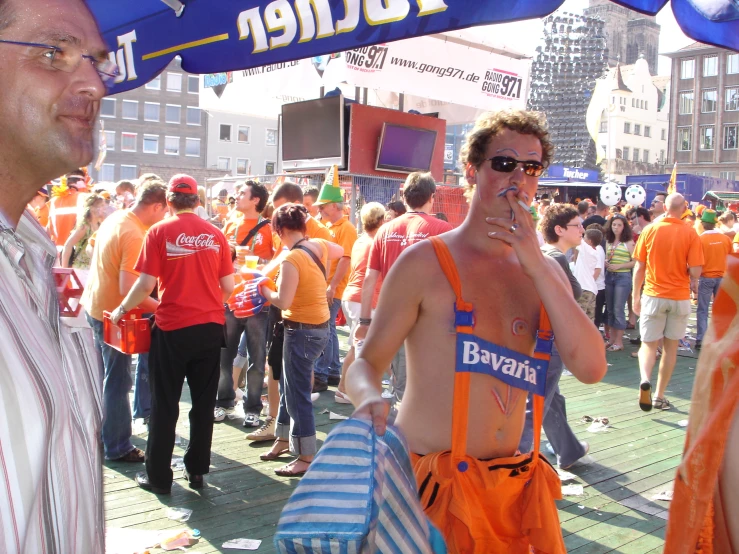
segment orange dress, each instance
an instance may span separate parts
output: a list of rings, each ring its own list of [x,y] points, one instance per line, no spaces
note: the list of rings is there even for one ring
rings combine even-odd
[[[421,503],[426,514],[443,534],[450,553],[469,554],[566,554],[555,501],[561,498],[561,483],[556,471],[539,452],[544,398],[534,393],[534,451],[528,454],[484,461],[466,455],[468,409],[471,369],[460,368],[458,361],[455,373],[451,450],[422,456],[412,455]],[[473,330],[472,306],[462,299],[460,282],[454,262],[444,242],[437,237],[431,237],[432,242],[441,266],[456,295],[457,333],[469,336]],[[539,360],[545,376],[553,339],[548,317],[542,306],[536,350],[532,362]]]

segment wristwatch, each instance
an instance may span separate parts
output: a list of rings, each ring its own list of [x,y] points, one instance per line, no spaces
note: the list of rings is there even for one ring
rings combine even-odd
[[[361,325],[368,326],[371,324],[372,320],[372,318],[361,318],[360,316],[359,320],[359,324]]]

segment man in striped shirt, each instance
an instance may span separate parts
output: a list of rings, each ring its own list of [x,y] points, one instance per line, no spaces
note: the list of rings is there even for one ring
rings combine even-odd
[[[89,163],[94,155],[94,127],[99,104],[107,89],[102,78],[115,72],[95,22],[82,0],[0,0],[0,72],[3,82],[0,92],[0,399],[0,553],[38,553],[104,552],[101,447],[101,370],[95,356],[90,329],[74,328],[62,322],[51,270],[57,251],[42,227],[24,208],[42,185],[57,177]]]

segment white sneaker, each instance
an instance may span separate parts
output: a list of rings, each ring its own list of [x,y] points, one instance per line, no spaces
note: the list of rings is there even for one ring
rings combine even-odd
[[[245,439],[257,442],[275,440],[276,417],[267,417],[264,424],[256,431],[247,435]]]
[[[259,427],[261,422],[260,423],[259,414],[249,413],[245,415],[243,423],[243,427]]]
[[[220,407],[216,407],[214,410],[214,422],[221,422],[225,419],[226,415],[226,411],[224,408]]]
[[[311,402],[313,402],[317,401],[320,397],[320,393],[312,393],[311,396]]]

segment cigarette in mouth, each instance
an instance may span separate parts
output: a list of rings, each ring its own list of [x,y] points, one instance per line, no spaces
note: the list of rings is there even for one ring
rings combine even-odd
[[[526,203],[519,199],[518,202],[518,203],[523,209],[527,211],[530,209],[528,205]]]

